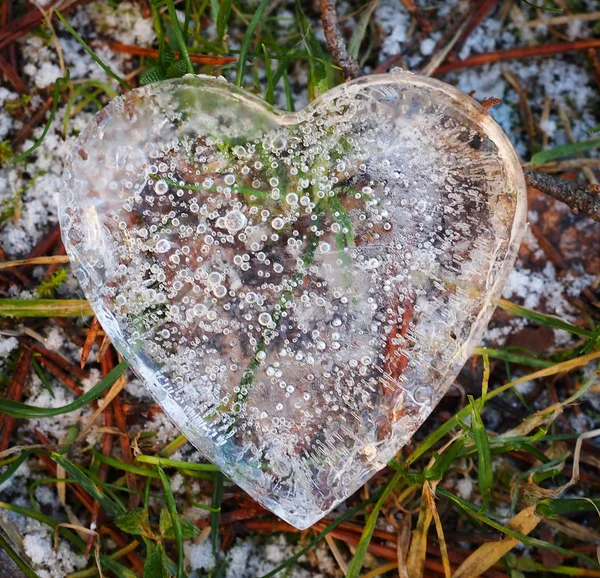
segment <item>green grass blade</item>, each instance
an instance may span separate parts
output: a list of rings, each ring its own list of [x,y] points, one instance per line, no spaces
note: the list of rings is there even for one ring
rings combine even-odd
[[[591,558],[577,551],[563,548],[552,543],[525,535],[518,532],[495,521],[480,513],[477,507],[456,496],[450,492],[438,486],[436,493],[447,498],[462,510],[482,523],[491,527],[521,542],[525,545],[530,547],[550,549],[570,557],[574,556],[592,565],[593,568],[600,569],[600,564]]]
[[[293,564],[321,541],[324,537],[341,524],[363,510],[367,506],[377,501],[385,490],[385,488],[381,488],[372,494],[369,498],[350,508],[333,521],[304,547],[291,557],[277,567],[259,578],[272,578],[280,572]]]
[[[40,364],[35,358],[37,354],[34,354],[31,360],[32,366],[35,372],[40,379],[44,388],[48,391],[52,398],[56,398],[54,392],[49,382],[46,377]]]
[[[358,61],[359,55],[359,50],[366,33],[371,18],[375,9],[379,5],[379,0],[371,0],[371,1],[364,10],[358,21],[348,45],[348,52],[351,57]]]
[[[594,338],[594,332],[573,325],[555,316],[544,314],[515,304],[502,299],[498,302],[498,307],[516,316],[528,319],[538,324],[552,328],[559,329],[590,339]]]
[[[220,471],[215,475],[214,482],[214,487],[210,509],[211,513],[210,519],[211,537],[211,542],[213,554],[216,561],[218,552],[219,526],[223,488],[224,476]]]
[[[552,519],[559,516],[574,515],[590,512],[600,512],[600,499],[572,498],[574,499],[547,499],[540,501],[537,505],[536,511],[541,515],[547,518]]]
[[[264,11],[270,0],[261,0],[260,4],[257,7],[249,25],[244,35],[241,46],[237,65],[236,78],[235,82],[236,86],[241,87],[243,83],[244,74],[244,70],[247,58],[249,45],[255,31],[262,17]]]
[[[184,573],[183,568],[184,561],[183,536],[180,519],[177,511],[175,499],[171,490],[170,483],[168,478],[161,467],[157,467],[163,486],[165,493],[167,508],[170,514],[174,533],[178,551],[177,578],[182,578]]]
[[[371,540],[380,511],[385,501],[397,484],[404,476],[402,472],[396,472],[385,487],[373,509],[369,515],[359,542],[356,549],[356,552],[347,569],[346,578],[358,578],[360,573],[367,550]]]
[[[0,546],[15,563],[22,572],[27,578],[39,578],[38,574],[32,570],[29,566],[19,555],[12,547],[8,541],[1,532],[0,535]]]
[[[484,511],[491,496],[494,480],[493,476],[491,450],[487,432],[481,418],[480,410],[482,404],[478,406],[475,402],[473,397],[469,395],[469,405],[471,409],[471,425],[470,430],[477,449],[478,459],[478,485],[483,501],[482,510]]]
[[[527,355],[516,354],[509,351],[503,350],[484,348],[475,348],[474,354],[480,355],[485,351],[489,358],[496,359],[530,367],[538,367],[543,368],[550,367],[555,364],[553,361],[541,359]]]
[[[54,86],[53,102],[52,103],[51,111],[43,131],[41,135],[29,149],[11,160],[12,163],[16,163],[22,161],[35,151],[42,143],[46,137],[47,134],[54,119],[60,99],[60,93],[64,85],[66,85],[69,81],[70,73],[68,70],[65,78],[61,77],[56,80]]]
[[[0,502],[0,508],[2,508],[15,513],[35,520],[54,529],[58,528],[59,533],[83,552],[86,548],[86,544],[80,537],[70,530],[63,527],[59,527],[59,523],[52,518],[35,510],[4,502]],[[110,570],[119,578],[139,578],[127,568],[109,557],[101,553],[100,560],[102,566]]]
[[[174,33],[181,53],[181,57],[185,62],[187,73],[194,74],[193,64],[190,58],[185,38],[184,38],[173,1],[174,0],[166,0],[168,10],[172,23]]]
[[[274,100],[274,92],[275,88],[273,75],[270,58],[265,45],[263,43],[262,45],[265,61],[265,65],[267,80],[267,88],[265,94],[265,99],[269,104],[273,104]]]
[[[92,309],[86,300],[44,299],[0,299],[0,317],[70,317],[89,316],[94,314]]]
[[[177,469],[193,471],[215,472],[219,472],[219,468],[213,464],[195,463],[187,462],[165,458],[147,455],[141,455],[136,458],[139,463],[146,463],[163,467],[172,467]]]
[[[308,54],[308,85],[309,99],[312,101],[320,95],[328,91],[330,87],[329,82],[328,67],[325,63],[327,62],[327,56],[324,51],[314,32],[310,23],[302,10],[299,0],[296,0],[296,11],[298,23],[303,37],[303,42]]]
[[[227,31],[228,23],[232,6],[232,0],[222,0],[218,9],[218,13],[215,19],[217,24],[217,33],[219,42],[222,42],[224,36]]]
[[[83,488],[94,500],[98,501],[104,510],[109,516],[114,517],[120,516],[126,510],[121,508],[99,489],[93,481],[75,464],[68,460],[60,454],[55,453],[51,453],[50,457],[77,481]]]
[[[0,477],[0,486],[5,482],[12,477],[12,476],[17,470],[20,467],[33,451],[31,452],[24,452],[14,461],[9,465],[4,473]]]
[[[159,475],[152,470],[139,467],[132,464],[128,464],[117,459],[107,456],[96,450],[93,450],[94,459],[111,467],[131,473],[135,475],[139,475],[147,477],[159,479]]]
[[[92,58],[108,75],[114,79],[126,89],[131,91],[132,87],[127,82],[111,70],[96,54],[87,44],[82,38],[70,25],[57,8],[53,8],[54,12],[69,32],[82,46],[85,50]]]
[[[98,398],[113,385],[116,380],[127,370],[128,365],[124,361],[119,364],[105,377],[91,389],[75,401],[67,405],[55,408],[44,408],[10,400],[4,398],[0,398],[0,412],[10,416],[22,419],[46,417],[51,417],[71,412],[81,408]]]
[[[600,138],[599,138],[582,141],[559,146],[554,148],[536,153],[531,160],[531,166],[536,166],[559,159],[600,147]]]

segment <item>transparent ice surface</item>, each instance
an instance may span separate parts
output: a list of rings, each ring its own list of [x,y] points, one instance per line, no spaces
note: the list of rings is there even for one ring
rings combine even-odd
[[[159,403],[191,442],[259,502],[298,528],[307,528],[355,491],[406,443],[439,401],[478,342],[513,262],[524,228],[526,208],[524,180],[518,159],[503,132],[476,102],[447,84],[405,73],[365,77],[333,89],[296,114],[281,113],[250,93],[214,78],[190,76],[145,86],[111,102],[81,134],[66,164],[59,211],[64,242],[83,289],[107,334]]]

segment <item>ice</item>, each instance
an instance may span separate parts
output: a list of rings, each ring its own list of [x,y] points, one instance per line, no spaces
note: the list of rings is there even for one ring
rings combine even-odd
[[[111,102],[81,134],[67,161],[59,206],[63,238],[81,285],[107,334],[159,403],[193,444],[256,500],[298,528],[306,528],[326,514],[388,462],[432,411],[481,337],[513,263],[524,228],[526,207],[524,177],[510,143],[489,115],[469,97],[440,82],[402,72],[360,79],[333,89],[299,113],[281,113],[251,94],[215,78],[191,76],[145,86]]]

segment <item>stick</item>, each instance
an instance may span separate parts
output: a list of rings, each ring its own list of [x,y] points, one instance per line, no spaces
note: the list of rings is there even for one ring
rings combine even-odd
[[[321,0],[321,18],[325,35],[329,49],[336,63],[342,70],[347,81],[361,76],[361,72],[358,64],[354,58],[349,55],[347,48],[337,24],[336,4],[336,0]]]
[[[561,178],[545,173],[531,170],[526,168],[524,171],[527,184],[532,187],[541,191],[566,204],[576,214],[582,214],[600,223],[600,187],[596,185],[581,186],[567,179]]]

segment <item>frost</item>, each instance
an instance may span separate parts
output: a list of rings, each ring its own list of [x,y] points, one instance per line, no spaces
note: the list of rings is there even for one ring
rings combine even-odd
[[[489,115],[449,85],[405,73],[360,79],[336,88],[297,114],[276,113],[251,94],[209,77],[188,76],[135,90],[109,104],[81,134],[67,160],[58,208],[64,242],[84,291],[108,335],[156,399],[193,444],[258,501],[301,529],[313,524],[385,465],[431,412],[482,335],[516,253],[526,214],[523,175],[513,149]],[[154,415],[159,442],[172,436],[167,419]]]

